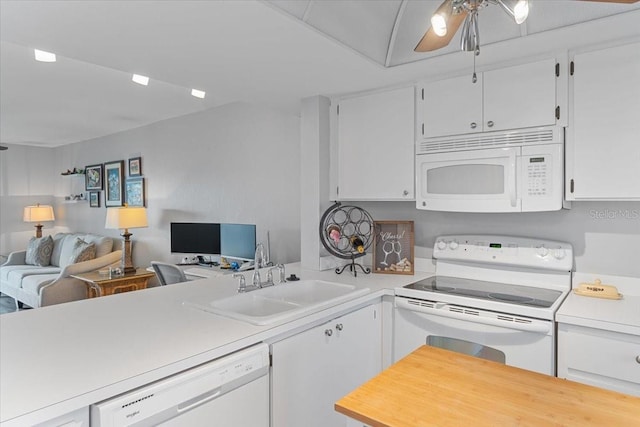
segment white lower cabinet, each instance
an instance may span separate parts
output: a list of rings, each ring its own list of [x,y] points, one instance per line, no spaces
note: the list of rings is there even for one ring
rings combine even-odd
[[[586,327],[559,323],[558,328],[558,377],[633,395],[640,396],[640,336]]]
[[[36,425],[34,427],[89,427],[90,423],[89,414],[89,407],[85,407],[66,414]]]
[[[272,427],[303,426],[307,427],[346,426],[361,426],[361,423],[356,423],[333,409],[336,401],[379,373],[382,369],[382,340],[381,305],[377,303],[360,309],[272,344],[271,401]]]

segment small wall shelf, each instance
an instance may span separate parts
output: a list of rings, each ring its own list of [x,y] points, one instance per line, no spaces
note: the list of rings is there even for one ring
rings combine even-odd
[[[84,170],[82,169],[78,169],[74,167],[73,170],[69,170],[69,168],[66,172],[62,172],[61,175],[64,176],[84,176],[85,174]]]

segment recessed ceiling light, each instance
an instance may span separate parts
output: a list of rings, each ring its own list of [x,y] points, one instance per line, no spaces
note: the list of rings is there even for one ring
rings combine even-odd
[[[142,85],[148,85],[149,81],[149,77],[141,75],[135,74],[133,74],[132,81]]]
[[[53,53],[48,52],[36,49],[34,49],[35,58],[37,61],[44,62],[56,62],[56,55]]]
[[[198,90],[196,89],[192,89],[191,91],[191,95],[198,98],[204,99],[206,94],[205,91]]]

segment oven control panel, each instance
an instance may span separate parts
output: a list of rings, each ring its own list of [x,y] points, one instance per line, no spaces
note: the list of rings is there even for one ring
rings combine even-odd
[[[442,260],[455,260],[465,262],[475,262],[507,265],[565,271],[571,271],[573,264],[573,253],[571,243],[521,237],[486,235],[449,235],[447,236],[439,236],[434,244],[433,257]]]

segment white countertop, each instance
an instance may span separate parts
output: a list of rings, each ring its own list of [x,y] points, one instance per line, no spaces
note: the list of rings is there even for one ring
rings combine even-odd
[[[391,295],[394,288],[431,276],[433,271],[429,262],[423,262],[425,272],[418,272],[414,275],[360,274],[355,278],[348,271],[338,276],[333,270],[321,271],[300,270],[299,264],[286,265],[287,276],[293,272],[303,279],[319,279],[370,288],[369,294],[287,323],[257,326],[187,307],[182,304],[185,300],[206,302],[236,294],[237,280],[229,276],[201,280],[7,314],[0,317],[0,422],[5,426],[31,424],[58,416],[165,377],[256,343],[284,334],[290,330],[325,319],[387,294]],[[244,273],[250,281],[252,272]]]
[[[572,280],[572,286],[575,290],[580,283],[594,283],[596,279],[600,279],[603,284],[614,285],[623,296],[621,300],[613,300],[577,295],[572,292],[568,295],[556,314],[556,322],[561,323],[596,328],[616,332],[640,335],[640,278],[635,278],[587,273],[574,273]]]

